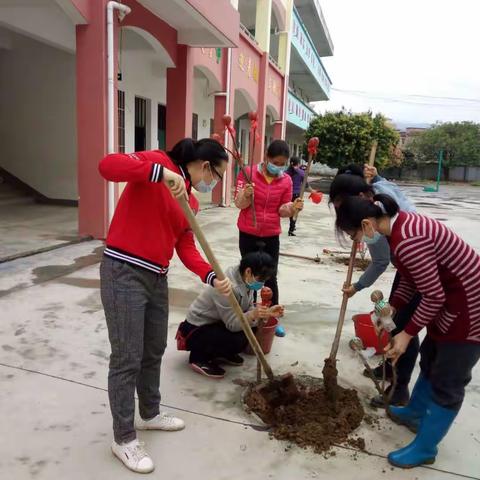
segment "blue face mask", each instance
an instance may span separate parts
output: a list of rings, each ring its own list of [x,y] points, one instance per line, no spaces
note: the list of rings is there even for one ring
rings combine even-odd
[[[368,245],[372,245],[378,242],[382,236],[379,232],[375,231],[372,238],[367,236],[364,234],[362,238],[362,241]]]
[[[263,282],[258,281],[255,281],[251,282],[246,282],[246,285],[249,290],[252,290],[257,291],[262,289],[265,283]]]
[[[273,176],[278,176],[282,174],[286,169],[286,167],[279,167],[271,163],[267,163],[267,166],[266,166],[268,173],[269,173]]]

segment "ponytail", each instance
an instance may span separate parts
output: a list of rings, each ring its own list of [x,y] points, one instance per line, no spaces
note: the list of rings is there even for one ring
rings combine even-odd
[[[228,156],[223,146],[216,140],[207,138],[196,141],[190,138],[185,138],[174,145],[174,146],[170,151],[166,152],[176,165],[186,167],[187,164],[200,159],[209,162],[212,167],[219,167],[222,161],[228,161]]]
[[[374,195],[373,187],[365,181],[364,177],[350,173],[343,173],[341,174],[337,174],[330,185],[329,198],[329,203],[341,203],[347,197],[360,195],[360,193]]]
[[[361,228],[362,220],[369,218],[373,218],[378,219],[387,216],[390,218],[396,215],[399,211],[399,207],[395,200],[389,196],[384,194],[378,194],[373,197],[373,201],[359,197],[346,197],[337,210],[336,227],[338,233],[355,231]]]
[[[374,203],[377,206],[381,209],[383,213],[391,218],[396,215],[399,211],[399,206],[393,198],[386,194],[378,194],[373,197]]]

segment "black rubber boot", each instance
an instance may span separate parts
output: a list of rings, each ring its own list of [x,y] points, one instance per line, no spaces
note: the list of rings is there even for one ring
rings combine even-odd
[[[410,393],[407,385],[397,385],[390,401],[390,405],[395,406],[405,406],[408,404],[410,397]],[[382,395],[377,395],[370,400],[370,405],[375,408],[385,408],[385,404]],[[386,394],[389,395],[392,386],[391,385],[386,388]]]

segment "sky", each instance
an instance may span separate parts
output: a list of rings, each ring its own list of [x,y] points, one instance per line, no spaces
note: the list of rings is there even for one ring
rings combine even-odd
[[[437,121],[457,121],[468,120],[480,122],[480,0],[319,0],[334,44],[334,56],[321,59],[332,80],[331,101],[316,103],[315,108],[319,112],[337,110],[344,107],[355,112],[370,110],[382,113],[396,122],[413,126],[419,123],[433,123]],[[453,100],[459,98],[470,100]]]

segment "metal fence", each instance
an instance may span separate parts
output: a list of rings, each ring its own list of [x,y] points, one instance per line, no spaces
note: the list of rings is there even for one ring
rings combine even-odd
[[[435,164],[418,164],[415,168],[409,167],[394,167],[383,170],[381,174],[387,178],[403,180],[436,180],[438,166]],[[442,171],[441,180],[448,181],[469,182],[480,181],[480,167],[474,166],[455,166],[448,169],[448,177],[445,179],[445,171]]]

